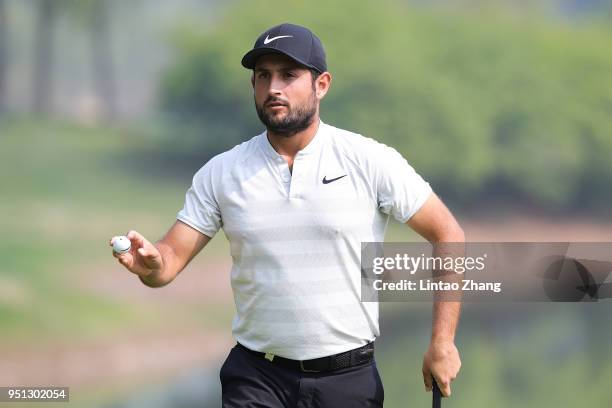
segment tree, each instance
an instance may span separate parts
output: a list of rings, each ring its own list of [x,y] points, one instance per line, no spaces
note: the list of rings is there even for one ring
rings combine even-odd
[[[110,34],[109,9],[111,2],[103,0],[97,0],[92,2],[90,11],[91,25],[90,34],[91,36],[92,66],[97,94],[104,103],[105,110],[102,115],[108,119],[114,118],[116,114],[116,98],[113,63]]]
[[[37,0],[35,4],[37,8],[37,20],[34,49],[34,69],[32,81],[32,110],[37,113],[49,114],[52,110],[53,93],[54,31],[60,13],[66,15],[75,22],[80,23],[81,28],[89,33],[91,56],[90,64],[93,74],[96,92],[103,104],[101,115],[104,118],[113,118],[116,112],[115,87],[110,36],[110,9],[112,2],[109,0]]]
[[[7,56],[8,52],[8,41],[7,37],[8,33],[7,25],[6,4],[4,0],[0,0],[0,114],[3,113],[6,108],[6,70],[8,58]]]
[[[323,39],[328,56],[328,65],[334,76],[333,85],[323,103],[323,120],[338,126],[359,132],[396,147],[447,200],[468,208],[489,204],[524,204],[548,210],[586,210],[588,205],[610,211],[612,171],[609,158],[612,154],[612,114],[612,57],[610,32],[597,26],[586,29],[528,17],[518,19],[496,11],[433,12],[422,8],[411,8],[393,0],[377,2],[356,2],[349,0],[329,0],[325,13],[301,0],[285,0],[282,8],[270,9],[251,2],[240,2],[214,29],[182,25],[173,38],[179,58],[168,68],[161,84],[162,107],[182,125],[194,124],[193,138],[185,141],[183,129],[173,132],[172,146],[213,155],[261,131],[254,112],[248,72],[240,66],[239,60],[257,35],[274,23],[289,21],[309,26]]]
[[[54,57],[53,46],[54,28],[56,24],[57,10],[57,4],[55,0],[40,0],[36,3],[37,7],[37,19],[34,49],[34,68],[32,82],[32,110],[36,113],[48,114],[52,111],[53,95],[52,82],[53,74],[53,63]]]
[[[103,119],[113,119],[116,115],[116,92],[110,24],[113,4],[113,0],[63,0],[64,6],[62,10],[79,29],[85,31],[89,38],[90,64],[96,95],[102,103],[98,114]]]

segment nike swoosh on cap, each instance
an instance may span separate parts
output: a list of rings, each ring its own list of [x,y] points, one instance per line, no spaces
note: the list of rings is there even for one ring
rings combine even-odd
[[[294,37],[291,35],[277,36],[272,38],[268,38],[268,34],[264,40],[264,44],[269,44],[269,43],[281,38],[287,38]]]

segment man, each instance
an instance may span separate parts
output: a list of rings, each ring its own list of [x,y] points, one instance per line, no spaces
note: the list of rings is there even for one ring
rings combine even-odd
[[[233,260],[231,279],[237,312],[233,322],[233,334],[237,341],[221,369],[223,407],[382,407],[385,392],[373,357],[373,342],[378,335],[378,303],[360,302],[360,242],[382,242],[389,215],[408,225],[431,242],[463,242],[463,233],[455,219],[429,186],[395,150],[373,140],[323,123],[319,117],[319,105],[332,83],[321,41],[308,28],[285,23],[265,31],[242,60],[242,65],[251,70],[256,111],[267,131],[211,159],[196,173],[176,222],[161,240],[154,245],[134,230],[127,233],[133,245],[129,253],[114,256],[129,270],[138,275],[143,283],[154,288],[169,284],[222,227],[229,241]],[[432,337],[423,362],[423,377],[427,391],[432,389],[432,375],[446,397],[450,394],[450,383],[459,372],[460,360],[453,340],[459,315],[459,303],[435,302]]]

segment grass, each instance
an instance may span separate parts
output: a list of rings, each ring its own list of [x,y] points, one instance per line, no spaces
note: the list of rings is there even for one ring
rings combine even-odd
[[[91,292],[73,283],[79,275],[115,267],[107,242],[108,238],[132,228],[138,230],[153,241],[159,238],[174,221],[176,212],[181,208],[185,192],[191,181],[190,177],[177,183],[176,179],[160,177],[145,177],[129,163],[130,152],[139,153],[146,142],[141,136],[113,128],[101,129],[86,128],[65,123],[14,119],[1,122],[2,136],[0,153],[2,197],[0,201],[0,229],[3,233],[0,239],[0,284],[0,330],[3,344],[62,339],[76,340],[95,337],[102,332],[119,331],[141,321],[147,323],[146,305],[120,301]],[[222,237],[212,241],[204,256],[215,257],[226,248]],[[201,314],[187,314],[195,326],[204,323]],[[159,320],[148,324],[160,325]]]

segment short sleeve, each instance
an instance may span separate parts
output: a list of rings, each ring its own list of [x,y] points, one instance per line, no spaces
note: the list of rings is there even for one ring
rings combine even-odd
[[[194,175],[191,187],[187,190],[183,209],[178,212],[177,219],[183,222],[204,234],[212,238],[218,231],[222,225],[220,208],[214,194],[213,175],[213,163],[210,161]]]
[[[379,144],[376,156],[376,181],[378,206],[383,213],[392,215],[399,223],[405,223],[420,209],[432,192],[432,188],[414,169],[399,152],[392,148],[383,144]]]

